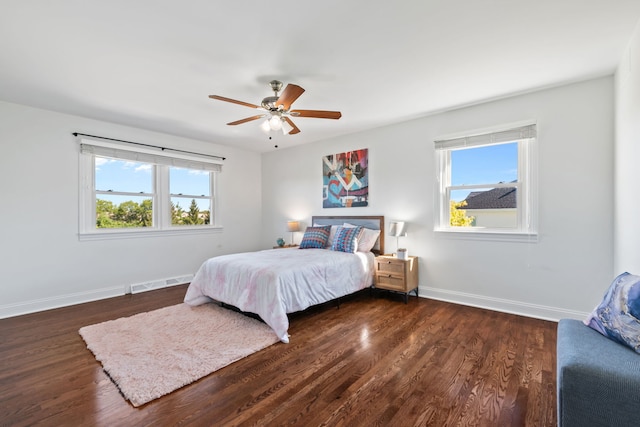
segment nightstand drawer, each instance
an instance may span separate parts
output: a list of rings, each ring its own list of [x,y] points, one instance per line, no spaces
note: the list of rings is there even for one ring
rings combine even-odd
[[[376,276],[376,286],[381,288],[400,291],[405,292],[405,281],[404,276],[394,276],[390,274],[378,273]]]
[[[381,260],[376,258],[376,272],[381,272],[403,276],[405,271],[405,264],[404,260],[400,260],[387,258]]]

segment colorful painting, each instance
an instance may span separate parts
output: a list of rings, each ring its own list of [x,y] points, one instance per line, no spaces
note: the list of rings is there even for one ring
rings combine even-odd
[[[323,208],[368,207],[368,148],[354,151],[324,156],[322,159],[323,165]]]

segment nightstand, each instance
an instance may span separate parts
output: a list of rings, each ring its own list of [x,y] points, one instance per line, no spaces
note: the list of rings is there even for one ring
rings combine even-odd
[[[418,257],[414,256],[409,256],[407,260],[400,259],[391,255],[383,255],[375,257],[375,288],[383,289],[397,292],[404,293],[406,304],[408,301],[408,296],[413,290],[418,297]]]
[[[280,246],[273,246],[273,249],[290,248],[294,248],[300,246],[296,244],[286,244],[288,245]]]

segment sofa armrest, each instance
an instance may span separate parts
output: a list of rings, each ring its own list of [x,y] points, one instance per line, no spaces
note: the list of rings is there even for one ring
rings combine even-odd
[[[640,426],[640,354],[607,338],[577,320],[569,319],[561,319],[558,325],[557,344],[557,388],[558,422],[559,427],[588,426]]]

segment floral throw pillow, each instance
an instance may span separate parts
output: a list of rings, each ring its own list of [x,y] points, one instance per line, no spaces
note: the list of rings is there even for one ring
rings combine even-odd
[[[625,272],[614,279],[602,301],[584,321],[586,325],[615,341],[627,346],[640,354],[640,276],[633,275]]]

